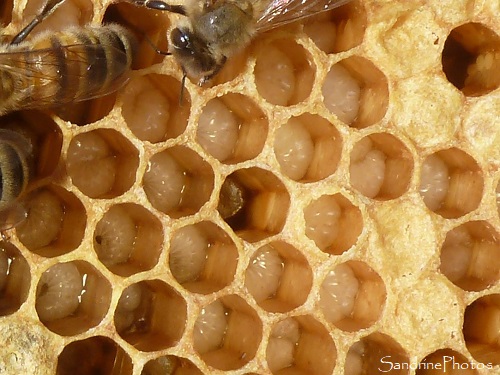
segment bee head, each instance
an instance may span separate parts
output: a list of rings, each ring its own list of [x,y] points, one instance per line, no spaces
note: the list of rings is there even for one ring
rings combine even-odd
[[[211,75],[217,68],[219,64],[213,56],[208,46],[208,44],[203,38],[196,34],[189,27],[177,27],[172,30],[171,35],[172,53],[188,76],[202,80],[206,77]]]

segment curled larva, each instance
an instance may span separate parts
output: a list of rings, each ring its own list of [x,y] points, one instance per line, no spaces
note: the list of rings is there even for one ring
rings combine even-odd
[[[266,353],[266,357],[270,370],[274,373],[279,370],[290,366],[293,364],[295,351],[300,335],[300,328],[298,322],[292,318],[287,318],[276,324],[271,333]]]
[[[28,202],[28,217],[17,228],[17,234],[21,242],[27,247],[32,250],[38,249],[48,245],[55,241],[58,237],[62,228],[62,224],[64,217],[64,208],[58,196],[49,190],[45,190],[32,197]]]
[[[134,313],[139,306],[142,300],[142,289],[140,284],[136,283],[131,285],[124,289],[121,295],[116,308],[115,315],[115,325],[117,332],[122,332],[128,328],[133,324],[135,316]]]
[[[142,77],[134,80],[129,83],[124,91],[123,96],[122,114],[128,127],[139,139],[153,143],[160,142],[166,139],[170,117],[170,103],[160,90],[155,87],[146,79]]]
[[[200,355],[214,350],[221,346],[226,330],[228,322],[226,312],[223,304],[217,300],[201,309],[200,314],[197,319],[194,326],[193,334],[194,348]]]
[[[323,97],[325,106],[330,112],[334,114],[342,121],[347,124],[352,124],[358,115],[360,103],[361,89],[358,82],[350,75],[349,71],[339,64],[334,64],[324,79],[322,90]]]
[[[341,214],[341,209],[334,196],[325,195],[314,201],[304,210],[304,217],[306,225],[305,232],[307,237],[313,240],[321,250],[325,250],[333,244],[338,235],[339,226],[339,222]]]
[[[274,46],[269,46],[258,56],[255,68],[255,82],[260,95],[269,102],[273,104],[284,106],[288,104],[294,93],[295,89],[295,83],[294,66],[290,58],[284,53]]]
[[[319,305],[326,319],[334,323],[350,316],[352,313],[359,287],[359,281],[350,267],[345,264],[340,264],[333,270],[328,273],[321,286],[320,293],[320,300]]]
[[[379,193],[385,178],[385,161],[386,157],[384,153],[377,149],[373,148],[373,142],[367,137],[356,144],[351,154],[351,160],[349,168],[350,177],[350,181],[353,187],[357,189],[362,194],[370,198],[376,197]]]
[[[43,273],[41,277],[37,288],[36,309],[41,321],[48,322],[64,318],[74,313],[78,307],[83,290],[83,281],[82,276],[74,263],[60,263],[53,266]]]
[[[454,244],[444,247],[441,251],[441,259],[440,270],[450,281],[457,282],[466,276],[470,266],[472,255],[472,251],[471,247],[464,244]]]
[[[166,152],[162,152],[153,156],[149,162],[148,169],[144,176],[143,187],[149,200],[154,207],[163,212],[167,213],[177,207],[180,203],[186,186],[187,180],[186,174],[184,170],[170,154]]]
[[[133,220],[124,208],[117,206],[113,206],[102,218],[97,225],[94,235],[94,246],[100,260],[107,267],[126,262],[129,258],[134,248],[136,236],[137,228]]]
[[[314,154],[314,143],[310,134],[299,119],[293,118],[277,130],[274,145],[274,150],[282,171],[287,176],[294,180],[301,180],[306,174],[313,158]]]
[[[238,141],[239,128],[239,124],[238,120],[231,110],[226,106],[222,100],[218,99],[211,99],[204,108],[198,123],[197,137],[197,141],[206,151],[217,159],[223,161],[231,157]]]
[[[207,257],[207,250],[209,246],[207,239],[199,228],[191,225],[182,228],[175,232],[172,238],[169,256],[169,264],[172,274],[179,283],[183,283],[196,280],[204,268]]]
[[[254,298],[258,303],[263,301],[268,298],[272,297],[276,292],[280,284],[280,280],[284,266],[283,261],[278,252],[271,246],[267,246],[260,250],[251,260],[245,275],[245,285]]]
[[[422,166],[421,179],[419,191],[426,205],[430,210],[435,211],[440,208],[448,192],[450,179],[448,167],[444,161],[437,155],[433,154],[426,158]]]

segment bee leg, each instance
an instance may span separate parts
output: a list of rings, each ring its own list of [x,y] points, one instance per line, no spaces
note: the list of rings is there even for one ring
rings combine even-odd
[[[161,0],[127,0],[137,6],[143,6],[153,10],[166,11],[183,15],[186,15],[186,10],[184,6],[180,5],[171,5]]]
[[[24,28],[16,35],[10,43],[11,45],[15,45],[21,43],[37,25],[41,23],[45,19],[53,13],[65,0],[48,0],[40,13]]]

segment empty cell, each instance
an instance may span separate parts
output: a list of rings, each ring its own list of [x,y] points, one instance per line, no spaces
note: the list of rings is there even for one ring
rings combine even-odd
[[[31,251],[40,255],[47,257],[52,257],[67,253],[79,246],[83,238],[86,225],[86,216],[84,208],[80,200],[71,193],[60,187],[52,185],[35,190],[26,197],[26,204],[28,215],[26,219],[16,228],[17,236],[22,243]]]
[[[66,1],[39,25],[33,30],[33,35],[39,33],[46,31],[60,31],[72,26],[82,26],[87,24],[91,21],[93,14],[93,3],[89,0],[70,0]],[[45,5],[46,1],[44,0],[28,0],[23,12],[23,25],[27,24],[35,18],[40,13],[40,9]]]
[[[329,321],[339,328],[346,331],[356,331],[370,326],[378,320],[382,313],[384,307],[386,296],[385,286],[379,275],[363,262],[355,261],[348,261],[350,262],[340,264],[330,271],[327,274],[321,285],[320,294],[319,306],[325,317]]]
[[[93,374],[112,374],[131,375],[133,372],[133,365],[130,357],[118,344],[108,337],[100,336],[95,336],[86,339],[74,341],[64,347],[57,359],[57,368],[56,375]]]
[[[354,375],[365,374],[366,369],[377,369],[376,373],[382,374],[389,372],[392,374],[405,375],[410,373],[408,369],[410,364],[410,359],[408,354],[395,339],[387,335],[376,332],[362,338],[350,347],[346,356],[345,365],[345,375]],[[401,365],[395,367],[393,364]]]
[[[107,312],[111,298],[111,287],[108,281],[91,265],[82,261],[57,263],[46,270],[42,275],[37,286],[35,307],[41,322],[50,330],[61,335],[73,335],[84,332],[100,323],[102,319]]]
[[[185,358],[177,356],[171,355],[165,355],[151,360],[147,362],[144,366],[142,370],[141,375],[166,375],[170,374],[175,375],[202,375],[203,373],[189,360]]]
[[[178,136],[183,133],[186,128],[190,111],[190,99],[186,89],[183,93],[183,103],[179,106],[179,97],[181,90],[181,85],[179,81],[167,75],[151,74],[142,76],[135,76],[128,84],[121,95],[122,103],[122,114],[126,124],[139,140],[155,143],[161,142]]]
[[[2,241],[0,244],[0,316],[5,316],[16,312],[25,301],[28,295],[31,279],[31,275],[29,266],[26,260],[19,251],[12,244]]]
[[[135,182],[135,176],[139,161],[138,150],[120,133],[111,129],[99,129],[76,135],[71,141],[68,148],[66,161],[67,171],[74,185],[84,194],[92,198],[113,198],[126,192]]]
[[[174,288],[160,280],[149,280],[131,284],[123,290],[114,313],[114,322],[116,330],[123,339],[140,351],[147,352],[160,350],[174,346],[181,338],[184,332],[187,315],[187,307],[185,301]]]
[[[348,2],[347,4],[331,11],[319,14],[308,19],[304,24],[304,31],[313,41],[319,49],[328,54],[346,51],[359,45],[363,39],[367,23],[365,10],[359,2]]]
[[[245,95],[230,93],[220,97],[212,99],[204,106],[198,122],[196,141],[211,155],[220,161],[229,164],[241,162],[256,157],[262,150],[267,136],[268,126],[267,119],[257,105]]]
[[[274,241],[259,248],[250,260],[245,273],[245,286],[257,303],[266,310],[272,312],[284,312],[289,311],[303,304],[309,295],[312,284],[312,271],[307,261],[300,251],[285,242],[279,241]]]
[[[308,238],[314,241],[317,247],[321,250],[328,253],[338,255],[352,247],[356,242],[363,228],[363,222],[360,210],[355,206],[346,198],[339,193],[334,195],[324,195],[313,201],[304,209],[305,233]]]
[[[106,267],[116,274],[126,276],[153,268],[157,262],[161,251],[163,240],[162,226],[159,220],[144,208],[135,204],[127,203],[112,206],[97,224],[95,229],[93,245],[99,259]]]
[[[262,339],[262,324],[260,319],[253,309],[240,297],[236,295],[230,295],[221,298],[201,308],[194,326],[193,335],[194,348],[206,364],[222,371],[235,370],[243,366],[254,358],[258,347]]]
[[[497,33],[485,26],[479,23],[469,22],[453,29],[448,36],[444,45],[442,56],[442,68],[447,80],[467,96],[479,96],[484,95],[498,88],[500,84],[500,38]]]
[[[464,315],[463,334],[467,348],[474,359],[479,362],[486,365],[496,366],[500,365],[500,348],[499,344],[500,336],[500,294],[490,294],[479,298],[466,307]]]
[[[419,191],[425,204],[432,211],[446,218],[456,218],[464,215],[474,210],[478,207],[483,195],[484,183],[481,169],[475,160],[469,155],[463,151],[456,148],[446,149],[427,156],[422,165]]]
[[[441,248],[440,263],[440,271],[452,282],[456,285],[465,290],[472,291],[477,291],[482,290],[497,282],[500,278],[500,247],[499,234],[489,223],[481,221],[471,221],[453,229],[447,233],[446,238]]]
[[[391,134],[381,133],[376,133],[363,138],[355,144],[350,154],[351,159],[349,167],[350,181],[351,185],[361,193],[367,197],[379,200],[388,200],[397,198],[402,195],[408,190],[413,171],[413,158],[410,152],[404,144],[397,138]]]
[[[373,125],[382,119],[387,111],[389,96],[387,79],[383,73],[374,65],[370,61],[358,56],[352,56],[341,61],[332,66],[324,79],[322,88],[323,100],[326,107],[330,112],[337,116],[339,120],[352,127],[357,128],[364,128]]]
[[[148,166],[143,178],[143,187],[148,199],[154,208],[175,218],[186,216],[196,213],[209,200],[214,184],[214,175],[211,166],[192,150],[183,146],[175,146],[151,156]]]
[[[269,369],[274,374],[319,374],[331,374],[336,362],[336,350],[335,345],[329,334],[328,330],[311,316],[297,316],[287,318],[275,324],[271,331],[266,351],[266,359]]]
[[[437,375],[441,374],[460,375],[478,375],[477,366],[474,369],[469,360],[462,354],[452,349],[447,348],[437,350],[431,353],[421,360],[415,373],[417,375]]]
[[[219,227],[209,221],[183,227],[173,232],[168,255],[169,267],[174,277],[183,287],[192,292],[206,294],[219,290],[228,285],[233,281],[238,260],[238,254],[236,246],[227,234]]]
[[[276,132],[274,144],[274,151],[279,164],[283,173],[292,179],[303,182],[307,182],[318,181],[330,175],[336,170],[342,151],[342,140],[340,135],[334,126],[322,117],[306,113],[298,117],[293,117],[280,127]]]
[[[315,68],[312,64],[307,52],[303,47],[292,41],[288,40],[280,40],[267,45],[261,44],[263,46],[256,52],[256,61],[254,73],[255,84],[260,95],[267,101],[272,104],[283,106],[290,106],[302,102],[310,95],[315,75]]]
[[[259,168],[252,168],[240,169],[227,176],[219,193],[218,212],[239,237],[251,242],[258,241],[280,232],[284,226],[290,203],[290,198],[286,189],[280,180],[270,172]]]

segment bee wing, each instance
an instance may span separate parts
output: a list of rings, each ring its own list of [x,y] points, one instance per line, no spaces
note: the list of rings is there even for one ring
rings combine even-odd
[[[11,73],[17,82],[23,82],[23,86],[15,89],[26,92],[26,98],[21,108],[35,108],[50,107],[77,101],[81,101],[103,96],[113,92],[120,88],[128,79],[129,66],[126,52],[111,46],[104,48],[100,45],[87,44],[63,45],[56,49],[51,48],[21,51],[11,51],[0,53],[0,69]]]
[[[271,1],[256,22],[256,32],[262,32],[267,31],[286,24],[326,11],[339,7],[351,1],[349,0],[271,0]]]
[[[0,231],[8,230],[17,226],[27,218],[27,211],[25,207],[21,203],[17,202],[13,202],[6,207],[0,210]]]

